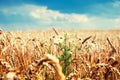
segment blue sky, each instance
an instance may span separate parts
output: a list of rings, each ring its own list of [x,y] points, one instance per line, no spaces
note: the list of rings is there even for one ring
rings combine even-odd
[[[28,30],[35,29],[33,30],[40,29],[46,29],[54,27],[56,28],[69,29],[110,29],[120,29],[120,0],[0,0],[0,28],[6,30]]]

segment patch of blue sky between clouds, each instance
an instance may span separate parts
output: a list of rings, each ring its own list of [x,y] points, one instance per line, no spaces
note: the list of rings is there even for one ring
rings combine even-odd
[[[114,0],[114,1],[106,3],[98,4],[100,3],[89,6],[88,13],[87,14],[91,16],[97,16],[111,18],[116,18],[120,17],[120,9],[119,11],[120,7],[120,0]]]

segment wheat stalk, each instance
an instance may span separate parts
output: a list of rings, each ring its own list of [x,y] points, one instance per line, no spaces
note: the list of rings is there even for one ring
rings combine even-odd
[[[63,73],[62,74],[62,69],[59,63],[59,61],[56,57],[49,54],[45,54],[43,58],[39,60],[37,60],[30,65],[29,64],[29,68],[28,68],[30,72],[34,73],[38,71],[41,64],[42,66],[44,62],[48,63],[49,64],[53,67],[55,71],[57,76],[57,80],[65,80],[65,77]]]

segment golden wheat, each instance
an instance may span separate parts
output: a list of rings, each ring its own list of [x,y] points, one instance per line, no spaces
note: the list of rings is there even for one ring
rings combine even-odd
[[[2,30],[0,30],[0,79],[5,80],[15,80],[13,79],[22,80],[73,80],[120,80],[120,31],[96,31],[72,30],[57,30],[54,28],[51,30],[29,31],[23,32],[25,31],[13,32],[6,32]],[[59,58],[62,53],[62,49],[56,41],[56,38],[63,37],[62,39],[64,39],[63,35],[67,35],[67,39],[66,46],[70,47],[71,42],[73,45],[71,51],[67,51],[72,55],[71,59],[73,60],[70,65],[70,69],[67,69],[69,73],[65,75],[63,73],[63,68],[65,65],[64,61],[59,62]]]

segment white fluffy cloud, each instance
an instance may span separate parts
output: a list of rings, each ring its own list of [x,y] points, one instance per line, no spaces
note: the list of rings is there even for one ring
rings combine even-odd
[[[50,10],[46,8],[48,7],[43,7],[39,8],[38,6],[38,8],[33,10],[30,12],[30,16],[32,16],[34,18],[42,20],[40,19],[44,20],[49,21],[62,21],[73,22],[71,23],[75,22],[73,23],[82,22],[84,23],[89,21],[88,17],[86,15],[74,14],[65,14],[61,13],[58,11]]]

